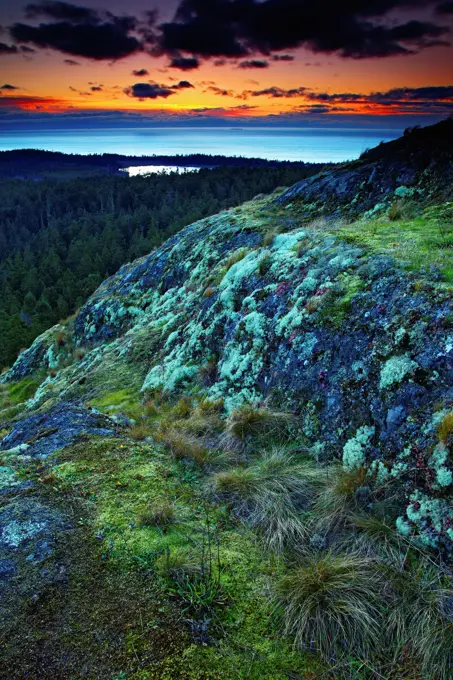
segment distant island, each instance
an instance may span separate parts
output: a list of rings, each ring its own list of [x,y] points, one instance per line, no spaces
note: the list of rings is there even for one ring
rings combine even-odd
[[[165,166],[209,168],[222,166],[227,167],[317,167],[325,167],[324,163],[320,164],[306,163],[302,161],[282,161],[236,156],[209,155],[205,154],[171,155],[145,155],[141,156],[113,154],[94,154],[86,155],[72,154],[34,149],[21,149],[0,152],[0,178],[42,179],[47,178],[57,179],[83,177],[94,175],[109,175],[124,174],[124,169],[133,166]]]

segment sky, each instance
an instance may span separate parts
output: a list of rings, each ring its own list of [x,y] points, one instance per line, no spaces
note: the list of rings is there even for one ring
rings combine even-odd
[[[453,0],[85,0],[82,4],[50,0],[0,0],[0,126],[60,125],[219,124],[304,126],[308,125],[383,126],[430,123],[453,114]]]

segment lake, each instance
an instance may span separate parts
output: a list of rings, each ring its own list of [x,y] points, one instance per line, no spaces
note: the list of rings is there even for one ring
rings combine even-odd
[[[133,166],[119,170],[126,173],[131,177],[142,175],[158,174],[161,173],[168,174],[174,172],[181,174],[188,172],[195,172],[199,170],[199,167],[183,166],[175,166],[153,165],[147,165],[143,166]]]
[[[273,160],[283,160],[313,162],[339,162],[356,158],[366,149],[400,136],[402,129],[354,129],[330,128],[326,129],[266,127],[232,128],[201,128],[141,127],[137,128],[117,128],[97,130],[4,130],[0,136],[0,150],[22,149],[28,148],[84,154],[99,153],[114,153],[126,155],[171,155],[199,153],[263,158]]]

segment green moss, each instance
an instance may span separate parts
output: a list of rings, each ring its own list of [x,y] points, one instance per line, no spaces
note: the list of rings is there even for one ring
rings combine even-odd
[[[91,534],[98,537],[98,553],[102,562],[121,580],[121,589],[132,587],[141,573],[146,574],[154,590],[151,602],[134,593],[138,624],[126,629],[125,648],[111,659],[118,677],[122,671],[132,680],[198,679],[247,680],[284,680],[291,674],[301,675],[317,668],[314,657],[296,652],[289,642],[278,637],[275,618],[266,595],[269,582],[281,574],[283,563],[274,557],[263,555],[252,532],[242,524],[231,523],[223,506],[207,506],[202,495],[199,474],[186,464],[172,460],[155,447],[116,439],[95,439],[67,448],[52,469],[56,479],[48,492],[82,498],[90,513],[87,525]],[[206,529],[206,511],[218,541],[222,589],[225,595],[225,605],[216,610],[208,631],[219,642],[214,645],[197,644],[180,630],[180,624],[171,623],[174,607],[168,597],[169,576],[162,576],[157,568],[158,558],[167,552],[190,551],[192,563],[202,560],[202,544]],[[172,503],[174,510],[173,522],[167,526],[143,525],[140,519],[151,503]],[[86,621],[88,631],[96,619],[101,636],[104,629],[84,600],[84,616],[95,617]],[[152,637],[171,626],[175,628],[171,638]],[[60,649],[69,650],[74,642],[64,636],[59,641]],[[78,619],[82,602],[67,604]],[[84,598],[98,603],[99,595],[87,592]],[[104,591],[103,596],[113,597],[110,607],[115,605],[115,594]],[[160,654],[154,655],[156,644]],[[140,662],[148,656],[147,664]]]
[[[0,409],[19,405],[29,399],[34,395],[40,384],[40,381],[34,378],[28,377],[20,381],[1,386],[0,399]]]
[[[364,283],[360,276],[354,274],[342,273],[336,282],[334,287],[328,291],[321,302],[320,311],[321,318],[327,323],[339,328],[347,317],[354,299],[364,288]],[[348,258],[349,262],[346,260],[346,267],[353,261]]]
[[[138,394],[127,388],[120,390],[104,394],[89,401],[88,405],[104,413],[116,413],[120,412],[131,417],[139,415],[142,410],[142,406],[138,397]]]
[[[405,263],[410,270],[426,270],[433,266],[438,268],[444,276],[446,284],[453,282],[453,267],[451,261],[450,240],[452,236],[450,214],[447,203],[427,210],[424,215],[410,219],[401,219],[389,220],[372,218],[366,221],[357,221],[341,227],[337,232],[340,237],[365,247],[370,251],[389,255]]]

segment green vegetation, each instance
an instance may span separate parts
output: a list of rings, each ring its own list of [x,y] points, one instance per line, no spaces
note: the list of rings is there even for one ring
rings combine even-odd
[[[2,671],[9,680],[174,680],[450,680],[453,663],[453,587],[445,557],[451,556],[453,525],[451,510],[453,431],[450,358],[453,350],[450,273],[451,210],[448,204],[426,208],[431,199],[416,186],[397,187],[355,222],[322,220],[321,200],[305,206],[303,194],[287,207],[263,197],[203,221],[161,250],[150,266],[142,259],[105,283],[78,316],[45,333],[3,379],[32,375],[0,388],[2,438],[8,435],[20,410],[37,416],[37,429],[17,447],[5,446],[0,462],[0,477],[6,486],[6,505],[37,500],[68,518],[72,528],[57,538],[54,557],[38,562],[41,575],[57,567],[58,577],[35,598],[33,572],[24,552],[25,586],[1,639],[7,654]],[[103,211],[118,236],[123,257],[141,219],[126,229],[138,199],[151,210],[168,208],[180,221],[166,221],[167,234],[180,228],[193,201],[200,215],[209,211],[202,196],[198,205],[189,177],[181,185],[140,179],[128,199],[121,180],[105,179],[114,196]],[[82,424],[78,438],[60,439],[60,430],[39,427],[48,410],[65,402],[58,417],[65,420],[68,401]],[[47,238],[64,262],[65,234],[50,202],[52,220],[39,226],[32,239]],[[68,219],[68,235],[77,223],[85,237],[94,212],[76,203],[82,210]],[[10,302],[19,289],[9,260],[3,270]],[[26,325],[31,319],[17,303],[2,319]],[[84,416],[100,423],[104,437],[87,435]],[[92,238],[101,260],[105,222]],[[235,197],[220,186],[216,203],[224,205]],[[394,260],[373,255],[392,255],[418,274],[408,276]],[[86,283],[93,270],[79,271],[80,251],[73,272]],[[74,442],[47,456],[46,441],[53,436],[51,452],[64,441]],[[210,197],[213,188],[207,173],[204,188]],[[45,191],[52,193],[43,183],[29,191]],[[342,205],[335,214],[354,214]],[[112,420],[87,411],[94,407]]]
[[[375,563],[363,556],[350,555],[337,555],[327,552],[323,554],[309,554],[303,557],[302,564],[292,568],[281,580],[275,589],[280,605],[284,609],[285,631],[294,638],[298,647],[313,648],[320,652],[326,661],[337,655],[351,654],[368,659],[378,640],[383,584]]]
[[[423,214],[407,219],[402,219],[391,214],[386,216],[353,222],[339,227],[337,232],[339,236],[345,238],[350,242],[364,247],[371,252],[377,252],[386,254],[405,263],[409,269],[429,271],[431,267],[437,267],[448,284],[453,283],[453,268],[451,251],[453,246],[453,206],[448,203],[426,209]]]
[[[2,420],[3,420],[19,411],[22,404],[34,395],[40,384],[39,375],[35,378],[25,378],[18,382],[0,385],[0,411],[9,410],[6,414],[2,412]]]
[[[132,680],[205,680],[284,680],[289,677],[362,679],[419,677],[428,680],[448,680],[452,638],[450,604],[453,593],[446,578],[420,547],[392,529],[400,501],[392,484],[380,484],[371,468],[315,465],[293,442],[281,443],[282,430],[272,420],[246,429],[247,448],[231,449],[231,424],[243,421],[245,407],[224,420],[218,413],[222,405],[193,395],[175,400],[158,393],[141,405],[127,390],[96,401],[110,409],[124,405],[147,430],[147,440],[140,444],[128,436],[115,439],[93,439],[71,446],[41,465],[17,468],[20,478],[38,482],[48,502],[72,509],[80,519],[80,529],[65,548],[72,560],[70,585],[65,594],[67,634],[62,637],[52,625],[61,597],[58,587],[30,625],[36,643],[31,643],[30,654],[41,639],[40,655],[50,655],[48,674],[37,675],[31,664],[28,678],[53,678],[55,660],[66,656],[76,663],[81,653],[92,654],[87,677],[107,678],[123,676]],[[20,653],[24,611],[8,624],[10,640],[5,669],[13,668],[16,651]],[[95,640],[100,634],[108,641],[100,651]],[[87,633],[76,632],[82,621],[88,622]],[[448,427],[441,424],[438,436],[445,438]],[[71,668],[65,677],[80,677]]]
[[[0,304],[0,367],[10,365],[22,347],[28,347],[37,335],[78,309],[103,280],[114,273],[125,263],[148,253],[185,226],[202,218],[243,202],[262,192],[268,193],[280,185],[288,185],[314,172],[316,167],[224,167],[192,173],[129,178],[125,177],[99,177],[63,181],[3,180],[0,184],[0,286],[2,293]]]

